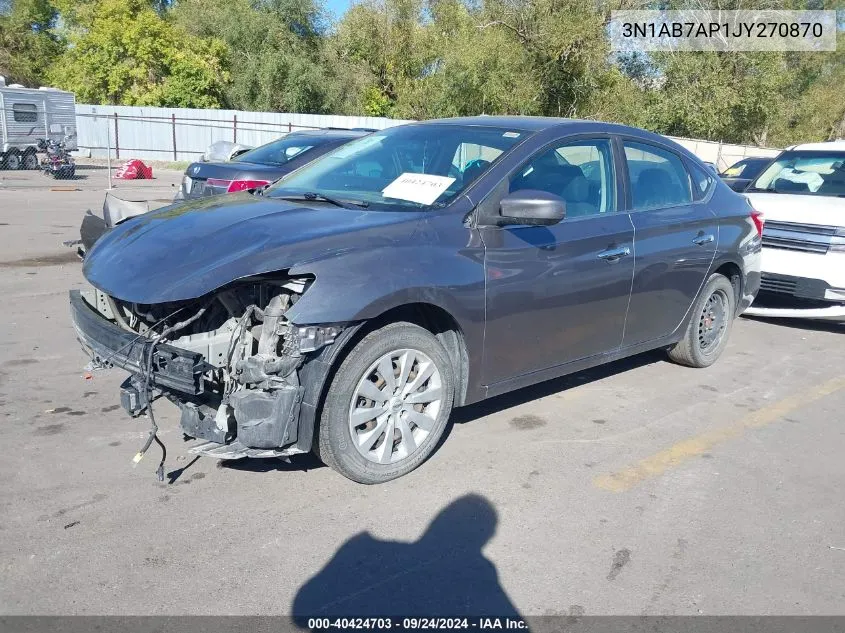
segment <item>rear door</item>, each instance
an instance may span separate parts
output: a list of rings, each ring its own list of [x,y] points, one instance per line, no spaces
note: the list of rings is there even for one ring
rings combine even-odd
[[[628,203],[635,230],[635,258],[632,290],[623,343],[625,347],[667,336],[679,327],[703,284],[714,258],[718,242],[718,220],[707,204],[712,187],[712,176],[668,148],[632,139],[621,139],[630,194]]]

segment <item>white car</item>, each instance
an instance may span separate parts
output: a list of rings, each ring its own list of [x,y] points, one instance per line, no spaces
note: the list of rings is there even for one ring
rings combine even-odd
[[[745,191],[754,208],[762,213],[764,220],[760,297],[744,314],[777,317],[794,317],[845,321],[845,140],[799,145],[786,149]]]

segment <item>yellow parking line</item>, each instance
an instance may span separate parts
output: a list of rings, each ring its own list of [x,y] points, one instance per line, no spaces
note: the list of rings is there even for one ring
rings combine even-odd
[[[750,413],[730,425],[715,429],[679,442],[666,449],[648,457],[631,466],[620,471],[596,477],[593,482],[596,487],[615,492],[623,492],[628,490],[647,479],[656,477],[694,457],[703,454],[719,443],[741,435],[746,430],[766,426],[798,408],[829,395],[845,387],[845,376],[841,376],[823,383],[802,393],[791,396]]]

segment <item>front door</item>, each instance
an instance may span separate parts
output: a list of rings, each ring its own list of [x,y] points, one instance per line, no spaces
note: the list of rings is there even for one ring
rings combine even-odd
[[[617,196],[612,148],[610,139],[592,139],[554,145],[538,152],[510,178],[509,192],[524,189],[541,190],[558,195],[566,201],[566,219],[554,226],[483,227],[480,233],[485,245],[486,303],[486,321],[483,383],[490,385],[618,348],[621,343],[634,266],[632,225],[628,214],[615,212]]]

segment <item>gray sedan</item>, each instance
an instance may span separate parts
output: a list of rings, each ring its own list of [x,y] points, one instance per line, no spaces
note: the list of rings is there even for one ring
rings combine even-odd
[[[244,193],[192,200],[127,220],[98,241],[85,260],[84,273],[92,288],[71,293],[71,310],[78,338],[94,363],[121,367],[130,374],[121,390],[121,402],[132,417],[147,411],[152,427],[142,455],[158,437],[153,405],[162,396],[180,408],[182,433],[198,441],[193,452],[225,459],[282,456],[313,451],[328,465],[359,483],[380,483],[411,472],[433,452],[444,432],[453,408],[648,350],[662,347],[678,364],[709,367],[724,351],[734,318],[751,303],[759,287],[762,217],[687,150],[659,135],[620,125],[560,119],[485,116],[402,125],[358,139],[287,175],[259,195]]]

